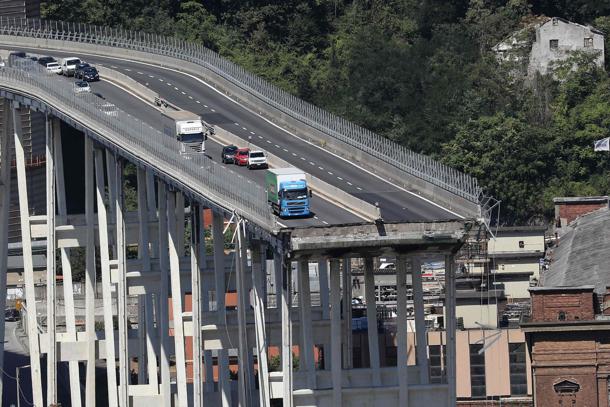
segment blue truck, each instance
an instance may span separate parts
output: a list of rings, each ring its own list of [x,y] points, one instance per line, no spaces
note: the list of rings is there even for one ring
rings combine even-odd
[[[311,191],[308,187],[305,173],[297,168],[281,168],[277,169],[268,169],[265,176],[265,183],[267,191],[267,199],[274,213],[281,217],[305,217],[310,216],[310,199],[312,195]]]

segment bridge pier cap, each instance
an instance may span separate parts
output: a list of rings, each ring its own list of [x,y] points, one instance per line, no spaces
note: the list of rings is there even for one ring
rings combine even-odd
[[[321,258],[362,257],[386,255],[393,255],[412,252],[422,252],[444,254],[454,253],[462,246],[469,231],[475,224],[471,221],[459,221],[450,221],[418,222],[407,223],[403,222],[381,223],[364,223],[340,225],[332,225],[321,227],[284,228],[279,232],[287,238],[283,241],[288,243],[290,256],[293,261],[302,258],[317,259]]]

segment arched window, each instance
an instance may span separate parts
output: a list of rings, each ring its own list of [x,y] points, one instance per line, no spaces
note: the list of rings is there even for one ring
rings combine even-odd
[[[560,311],[558,314],[558,320],[561,321],[565,321],[566,319],[566,313],[564,311]]]

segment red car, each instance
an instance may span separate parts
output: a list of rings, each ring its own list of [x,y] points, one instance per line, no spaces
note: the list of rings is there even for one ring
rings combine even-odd
[[[248,160],[250,148],[239,148],[235,153],[234,158],[235,165],[244,166],[248,165]]]

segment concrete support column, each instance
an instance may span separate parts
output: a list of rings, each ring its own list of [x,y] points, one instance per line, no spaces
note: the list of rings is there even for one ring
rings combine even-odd
[[[9,131],[11,110],[8,102],[4,98],[1,103],[2,113],[0,127],[0,292],[6,293],[7,276],[8,268],[8,238],[9,212],[11,191],[10,188],[12,156],[12,136]],[[0,368],[4,370],[4,340],[0,341]],[[5,323],[4,318],[0,318],[0,338],[5,338]],[[3,397],[4,379],[5,375],[0,375],[0,401]],[[0,295],[0,305],[4,310],[6,307],[6,295]]]
[[[446,331],[447,377],[449,388],[448,406],[452,407],[456,405],[456,315],[455,262],[453,254],[445,256],[445,277],[446,285],[445,289],[446,293],[445,309],[446,317]]]
[[[415,316],[417,364],[419,368],[420,378],[420,384],[429,384],[429,371],[428,352],[427,333],[425,321],[423,289],[421,270],[422,265],[421,258],[417,256],[411,256],[411,266],[413,290],[414,306]]]
[[[220,349],[218,352],[218,365],[219,385],[221,396],[222,403],[222,407],[232,407],[232,400],[230,384],[229,375],[229,362],[228,353],[227,349]]]
[[[21,116],[17,107],[13,106],[12,111],[12,120],[13,124],[19,200],[19,205],[21,225],[23,266],[25,283],[25,292],[27,307],[27,320],[30,360],[33,404],[37,406],[43,406],[43,399],[41,379],[41,373],[40,352],[38,330],[32,256],[32,248],[31,231],[25,162],[25,156],[23,142],[23,134],[21,124]]]
[[[181,193],[172,191],[168,195],[168,203],[167,207],[168,215],[169,247],[169,252],[171,284],[171,288],[175,350],[177,377],[177,383],[178,405],[183,406],[187,406],[187,389],[185,365],[185,353],[183,319],[182,292],[181,287],[179,258],[184,247],[183,220],[184,208],[177,207],[184,198],[178,199]],[[178,234],[181,230],[182,234]]]
[[[343,259],[342,276],[343,298],[343,310],[344,330],[343,334],[344,338],[343,349],[343,367],[346,369],[351,369],[353,365],[353,349],[352,326],[352,303],[351,266],[351,260],[347,257]]]
[[[399,255],[397,258],[396,271],[397,293],[397,316],[396,320],[397,338],[397,374],[399,385],[399,405],[403,407],[408,407],[409,403],[408,386],[408,356],[407,315],[407,260],[405,255]]]
[[[237,226],[236,276],[238,304],[237,308],[238,324],[239,345],[238,352],[238,366],[239,406],[244,407],[252,404],[254,398],[252,392],[252,367],[248,360],[248,353],[250,349],[248,342],[246,327],[246,312],[248,308],[247,301],[249,294],[246,288],[247,284],[245,279],[245,275],[247,271],[247,244],[244,227],[244,221],[238,221]]]
[[[204,391],[210,393],[214,392],[214,386],[213,363],[213,354],[211,350],[204,350],[204,358],[205,380],[206,380],[205,384]],[[219,378],[220,376],[220,370],[219,372]],[[220,366],[220,364],[217,365]],[[219,388],[220,391],[220,385]]]
[[[162,396],[164,406],[171,406],[171,391],[169,363],[170,356],[169,331],[169,293],[170,277],[168,227],[168,218],[167,205],[168,201],[166,184],[159,180],[158,183],[158,198],[159,260],[161,275],[159,301],[159,339],[160,371],[161,381],[160,392]],[[175,216],[171,212],[169,216]]]
[[[57,215],[56,224],[65,224],[67,221],[67,211],[65,187],[65,181],[63,165],[63,158],[61,132],[61,124],[58,118],[54,118],[53,122],[56,188],[57,208]],[[71,341],[76,341],[75,306],[74,306],[73,283],[69,249],[61,248],[60,252],[63,281],[65,319],[67,339]],[[78,361],[69,361],[70,393],[71,404],[74,406],[81,406],[80,378]]]
[[[146,172],[141,168],[137,168],[137,191],[139,231],[138,250],[138,258],[140,261],[142,273],[149,273],[151,268],[149,241],[148,216],[149,212],[147,206]],[[146,297],[150,294],[142,294],[138,296],[138,337],[139,341],[138,352],[138,384],[145,384],[147,380],[147,369],[144,367],[147,366],[147,332],[148,330],[146,316],[146,308],[147,304]]]
[[[300,365],[306,373],[307,377],[307,384],[309,389],[316,389],[316,380],[315,363],[313,355],[313,336],[312,329],[311,306],[309,263],[307,259],[298,261],[298,281],[300,309],[300,327],[302,348],[300,351]]]
[[[270,394],[267,356],[267,338],[265,326],[265,301],[263,300],[264,294],[265,274],[266,252],[267,244],[258,243],[253,245],[251,253],[252,265],[252,279],[253,293],[252,297],[255,323],[256,351],[258,366],[259,398],[261,407],[269,407]]]
[[[95,236],[94,191],[95,182],[93,165],[94,161],[93,148],[92,140],[85,136],[85,156],[84,160],[85,164],[85,214],[87,229],[86,264],[85,303],[87,347],[86,380],[86,407],[95,407],[95,396],[96,386],[95,379],[96,343],[97,339],[95,331],[95,287],[96,277],[95,254]]]
[[[220,213],[214,212],[212,220],[213,253],[214,263],[215,287],[215,293],[217,308],[218,324],[225,325],[226,321],[225,292],[226,292],[225,281],[225,264],[224,241],[223,229],[224,225],[224,216]]]
[[[282,264],[281,283],[282,288],[280,301],[281,303],[282,337],[282,353],[283,389],[283,407],[293,407],[293,400],[292,396],[293,382],[292,355],[292,330],[291,319],[292,297],[291,280],[292,282],[291,263],[289,258],[284,258],[282,254],[276,253]]]
[[[47,404],[57,404],[57,358],[56,335],[56,252],[55,221],[56,207],[55,203],[56,195],[54,153],[54,137],[52,120],[47,113],[45,118],[46,140],[46,201],[47,223],[47,336],[48,342],[47,365]]]
[[[329,319],[329,291],[328,268],[328,263],[326,259],[325,259],[318,262],[319,289],[320,293],[320,298],[322,313],[322,317],[325,321]]]
[[[372,371],[372,386],[381,386],[379,346],[378,336],[377,321],[376,305],[375,290],[373,268],[373,257],[366,257],[365,260],[364,276],[365,280],[365,294],[367,314],[368,336],[369,349],[370,367]]]
[[[201,230],[202,214],[200,205],[197,203],[191,203],[191,234],[190,250],[191,266],[192,318],[193,338],[193,398],[195,406],[203,406],[202,371],[202,353],[201,308],[200,262]],[[207,376],[205,380],[210,380]]]
[[[118,322],[119,347],[118,351],[119,355],[119,394],[118,401],[120,407],[129,407],[129,367],[128,344],[127,309],[126,303],[128,290],[128,285],[126,277],[126,260],[125,229],[123,209],[123,167],[122,162],[118,160],[116,154],[111,154],[107,152],[107,160],[109,179],[109,184],[113,187],[114,191],[113,195],[114,201],[109,204],[114,207],[116,235],[116,245],[118,284],[117,288],[118,312],[117,318]]]
[[[106,352],[107,387],[108,391],[108,406],[113,407],[118,406],[116,379],[116,366],[112,300],[112,287],[110,275],[109,241],[108,238],[108,224],[106,208],[104,200],[105,192],[103,161],[103,151],[98,149],[95,153],[96,193],[97,201],[99,242],[103,295],[104,321],[104,325]]]
[[[340,264],[339,259],[334,258],[330,260],[330,273],[331,307],[330,311],[331,317],[331,371],[333,391],[333,406],[342,406],[342,377],[341,354],[341,304],[340,281]]]

